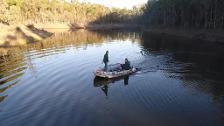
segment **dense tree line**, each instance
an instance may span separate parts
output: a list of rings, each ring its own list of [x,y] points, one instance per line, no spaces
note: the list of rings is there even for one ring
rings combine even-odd
[[[133,7],[133,9],[124,9],[114,8],[110,9],[110,13],[105,14],[105,15],[98,18],[98,19],[91,22],[89,23],[98,23],[96,24],[101,23],[138,23],[139,20],[144,11],[144,6],[142,7],[135,7],[137,6]]]
[[[66,0],[0,0],[0,22],[6,23],[29,22],[59,22],[80,23],[78,22],[87,23],[133,23],[148,24],[148,26],[180,27],[189,28],[219,29],[224,29],[224,0],[149,0],[145,6],[139,7],[135,7],[129,10],[128,9],[108,8],[102,5],[86,3],[80,3],[76,0],[71,0],[70,2],[66,2]]]
[[[102,5],[97,4],[87,3],[88,2],[81,3],[76,0],[72,0],[69,2],[65,0],[0,0],[0,22],[5,23],[11,24],[12,23],[23,22],[32,22],[30,23],[39,22],[59,22],[80,23],[78,22],[85,23],[91,22],[102,23],[116,23],[120,22],[129,21],[133,18],[133,19],[140,13],[144,10],[137,7],[135,7],[131,10],[127,9],[109,8]]]
[[[77,1],[69,2],[64,1],[60,0],[1,0],[0,5],[1,10],[0,11],[0,18],[1,22],[4,22],[9,23],[29,21],[34,22],[50,22],[54,21],[67,22],[83,22],[89,20],[93,20],[108,13],[109,13],[109,9],[103,6],[95,4],[83,3],[78,3]]]
[[[224,29],[224,0],[149,0],[146,6],[145,12],[142,20],[146,23],[155,26],[178,27],[188,27],[195,28],[216,29]]]

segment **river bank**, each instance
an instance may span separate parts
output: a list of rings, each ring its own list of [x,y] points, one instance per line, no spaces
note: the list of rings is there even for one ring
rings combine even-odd
[[[46,30],[36,28],[32,25],[22,25],[24,24],[10,25],[0,24],[1,29],[0,30],[0,46],[3,47],[8,47],[13,46],[22,45],[38,41],[42,40],[51,36],[53,33],[45,31]]]
[[[45,39],[49,37],[53,34],[56,33],[60,33],[70,31],[76,31],[82,29],[82,30],[95,31],[100,31],[119,30],[128,30],[126,31],[135,30],[139,30],[141,26],[134,24],[98,24],[78,23],[72,23],[60,22],[54,23],[48,22],[50,23],[37,23],[29,24],[31,23],[23,24],[14,24],[12,25],[0,24],[1,29],[0,30],[0,46],[3,47],[8,47],[13,46],[22,45],[38,41]]]
[[[220,43],[224,43],[224,31],[216,30],[208,30],[200,29],[202,30],[196,29],[177,29],[163,28],[165,29],[159,28],[154,28],[150,29],[146,29],[142,30],[146,33],[151,34],[156,34],[168,37],[176,37],[178,39],[190,39],[202,41],[215,42]]]
[[[68,31],[68,30],[72,31],[76,31],[81,29],[85,30],[94,31],[118,30],[139,30],[143,27],[141,25],[130,23],[125,24],[123,23],[105,23],[101,24],[89,23],[36,23],[32,24],[37,28],[39,29],[43,29],[47,31],[55,33],[58,32]]]
[[[92,31],[111,31],[115,30],[120,31],[140,31],[151,34],[156,34],[164,36],[167,36],[185,39],[192,39],[196,40],[214,42],[223,43],[224,41],[224,31],[220,30],[215,30],[195,29],[184,29],[178,28],[180,29],[174,28],[148,28],[143,25],[140,25],[136,23],[125,23],[127,24],[121,23],[115,23],[99,24],[77,23],[73,24],[65,23],[52,23],[48,24],[34,24],[34,26],[40,29],[43,29],[47,31],[55,33],[58,32],[62,32],[70,30],[70,31],[74,31],[82,29]]]
[[[0,46],[5,47],[12,46],[21,45],[38,41],[45,39],[49,37],[53,34],[60,32],[58,33],[69,31],[76,31],[81,29],[91,31],[112,31],[110,30],[117,31],[115,30],[120,31],[120,30],[125,31],[141,31],[147,34],[155,34],[163,36],[168,36],[185,39],[191,39],[203,41],[206,41],[222,43],[224,42],[224,31],[212,30],[208,30],[186,29],[181,29],[159,28],[147,28],[143,25],[133,24],[129,23],[125,24],[121,23],[107,24],[99,24],[77,23],[69,23],[61,22],[63,23],[58,22],[60,23],[35,23],[31,25],[29,24],[23,25],[25,24],[15,25],[8,25],[0,24],[1,27],[0,32],[1,32],[0,37]]]

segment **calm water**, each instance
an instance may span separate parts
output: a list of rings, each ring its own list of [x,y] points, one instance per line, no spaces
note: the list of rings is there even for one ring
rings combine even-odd
[[[224,126],[224,45],[218,44],[180,39],[175,39],[163,36],[143,33],[127,32],[99,33],[80,31],[57,34],[44,41],[25,46],[5,49],[1,49],[1,52],[8,55],[1,56],[0,63],[0,126],[107,126],[135,126],[137,125],[148,126]],[[140,67],[143,69],[136,74],[113,80],[104,80],[94,79],[93,71],[98,67],[103,66],[102,62],[102,58],[106,50],[109,50],[110,63],[122,62],[127,57],[131,62],[133,66]]]

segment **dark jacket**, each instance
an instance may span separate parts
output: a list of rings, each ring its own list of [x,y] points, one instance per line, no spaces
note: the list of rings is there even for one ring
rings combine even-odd
[[[127,70],[131,69],[130,62],[129,61],[125,61],[125,64],[122,64],[122,69]]]
[[[109,61],[107,52],[104,56],[103,61],[105,63],[107,63]]]

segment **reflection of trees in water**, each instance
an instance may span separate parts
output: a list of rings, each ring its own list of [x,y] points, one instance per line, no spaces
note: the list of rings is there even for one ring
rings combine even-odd
[[[221,75],[224,71],[224,59],[223,55],[224,53],[223,46],[219,45],[220,44],[202,42],[190,40],[181,39],[177,39],[159,35],[150,34],[144,33],[142,39],[142,45],[145,47],[146,51],[153,52],[163,52],[171,54],[172,58],[172,62],[183,63],[193,63],[195,67],[190,70],[201,74],[208,73],[212,73],[217,75],[214,76]]]
[[[82,47],[86,47],[91,44],[97,44],[99,45],[108,40],[115,40],[113,39],[120,40],[131,40],[136,41],[134,40],[139,39],[140,34],[133,32],[121,32],[123,31],[116,32],[112,31],[104,32],[103,31],[99,32],[87,31],[83,30],[79,30],[79,31],[59,33],[53,35],[49,38],[44,40],[43,41],[16,47],[8,48],[1,48],[0,51],[0,102],[4,100],[7,96],[8,95],[5,95],[7,90],[11,88],[19,82],[19,80],[23,75],[25,70],[29,69],[34,75],[36,71],[35,67],[35,63],[34,65],[31,61],[37,57],[42,57],[56,54],[65,52],[65,47],[69,47],[72,46],[77,48]]]
[[[103,36],[105,36],[108,38],[106,39],[115,40],[120,40],[124,41],[127,40],[131,40],[133,42],[139,41],[140,37],[141,37],[141,33],[139,32],[132,31],[134,32],[128,31],[121,31],[117,30],[119,31],[101,31],[95,32]]]
[[[97,32],[93,31],[81,30],[77,30],[79,31],[67,32],[57,33],[53,35],[49,38],[44,40],[43,41],[32,44],[28,44],[28,45],[23,47],[27,50],[32,50],[34,49],[40,51],[43,49],[47,49],[54,48],[54,50],[59,49],[61,49],[68,46],[71,46],[79,48],[80,47],[84,47],[84,48],[91,44],[95,44],[100,45],[107,40],[127,40],[127,39],[131,40],[135,41],[133,40],[139,39],[139,33],[133,32],[128,32],[116,31],[118,32],[110,31],[103,31]]]
[[[5,52],[0,54],[2,54],[0,57],[0,102],[1,102],[8,96],[4,94],[6,91],[15,85],[19,82],[19,77],[20,79],[22,75],[23,76],[25,69],[26,69],[24,61],[25,60],[23,55],[22,54],[21,50],[18,48],[2,48],[1,50],[0,48],[1,53],[3,51]]]
[[[169,77],[175,78],[182,80],[184,86],[196,89],[206,93],[212,95],[214,101],[224,106],[224,87],[223,82],[224,82],[223,78],[224,68],[224,59],[223,55],[224,53],[223,46],[216,43],[212,43],[202,42],[194,40],[187,40],[182,38],[178,39],[179,38],[173,38],[165,35],[161,35],[149,33],[143,33],[141,43],[143,45],[145,54],[151,53],[157,55],[159,54],[171,57],[165,64],[167,65],[168,69],[163,72]],[[157,64],[160,65],[162,64]]]

